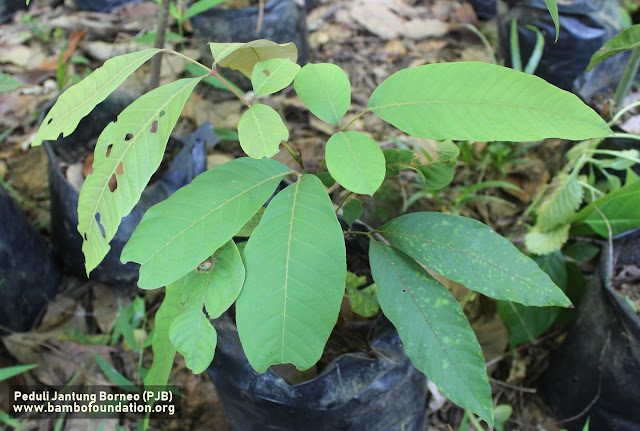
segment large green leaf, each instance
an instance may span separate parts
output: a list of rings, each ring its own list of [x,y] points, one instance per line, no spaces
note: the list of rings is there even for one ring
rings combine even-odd
[[[337,125],[348,109],[351,101],[351,86],[347,75],[340,67],[330,63],[310,64],[306,65],[299,71],[294,80],[294,86],[297,94],[311,112],[323,121]]]
[[[446,139],[488,141],[498,140],[529,141],[552,137],[576,140],[611,135],[611,131],[603,119],[575,95],[555,87],[538,77],[491,64],[476,62],[459,62],[424,65],[396,72],[379,86],[373,93],[368,104],[368,109],[384,120],[412,135],[434,139]]]
[[[550,305],[569,306],[571,303],[565,295],[531,259],[524,255],[510,242],[479,221],[459,216],[433,212],[420,212],[403,215],[387,223],[379,229],[383,235],[391,244],[429,268],[449,279],[493,298],[518,302],[527,305],[545,306]]]
[[[183,298],[182,305],[178,314],[174,319],[169,330],[169,339],[178,352],[184,356],[186,366],[195,374],[205,371],[213,359],[217,342],[217,335],[215,330],[204,313],[203,308],[207,289],[214,287],[206,283],[200,283],[187,277],[183,279]]]
[[[300,69],[299,65],[289,59],[275,58],[256,63],[251,76],[252,85],[256,96],[261,96],[271,94],[286,88],[293,80],[295,76]]]
[[[145,386],[165,386],[168,380],[175,356],[176,350],[169,338],[169,329],[175,317],[180,310],[180,303],[182,294],[183,280],[179,280],[175,282],[167,285],[165,289],[165,296],[160,306],[155,315],[155,323],[152,342],[153,356],[153,361],[152,365],[144,379]]]
[[[335,215],[332,204],[320,180],[312,175],[303,175],[299,180],[282,191],[271,201],[260,223],[251,236],[244,250],[244,260],[246,267],[246,280],[236,304],[236,318],[240,339],[249,362],[256,371],[263,372],[272,364],[291,363],[301,370],[307,369],[317,362],[323,351],[326,342],[336,322],[345,287],[346,271],[345,245],[340,225]]]
[[[640,47],[640,24],[636,24],[622,31],[606,43],[594,53],[586,70],[589,71],[598,64],[608,58],[614,55],[629,49]]]
[[[160,49],[149,49],[115,57],[106,61],[103,65],[81,81],[62,93],[43,121],[31,145],[38,146],[45,140],[56,140],[62,133],[62,137],[70,135],[74,131],[81,119],[91,112],[96,105],[105,99],[132,73],[141,65],[158,52]]]
[[[378,300],[385,315],[397,329],[406,352],[414,366],[427,375],[444,395],[457,404],[476,413],[492,425],[493,415],[490,387],[481,348],[461,308],[451,293],[441,284],[432,277],[417,263],[399,250],[372,240],[368,250],[373,278],[378,287]]]
[[[637,181],[626,185],[592,202],[575,216],[574,222],[580,222],[585,223],[601,236],[607,238],[609,237],[609,226],[611,227],[612,235],[616,235],[626,231],[640,226],[640,189],[640,182]],[[596,210],[597,207],[602,213],[602,214]]]
[[[529,307],[514,303],[510,301],[498,301],[498,314],[508,330],[510,347],[514,348],[523,343],[528,342],[533,342],[553,324],[561,310],[556,307]],[[534,256],[532,258],[550,277],[563,291],[566,291],[568,277],[567,270],[562,253],[557,251],[543,256]]]
[[[289,132],[278,113],[272,108],[266,105],[260,104],[255,104],[250,107],[244,112],[238,125],[238,132],[240,144],[245,153],[251,157],[255,158],[270,157],[274,155],[278,152],[281,141],[289,139]]]
[[[195,271],[190,272],[185,278],[185,285],[191,290],[204,290],[203,305],[211,319],[217,318],[230,307],[237,298],[243,286],[245,275],[245,270],[239,251],[232,239],[220,248]]]
[[[94,153],[93,171],[86,179],[81,190],[78,205],[78,230],[84,239],[82,248],[84,253],[87,275],[103,260],[110,248],[109,243],[115,235],[122,218],[127,216],[136,204],[152,176],[162,161],[167,142],[172,131],[192,90],[202,78],[190,78],[176,81],[158,88],[142,96],[122,111],[116,122],[110,123],[99,136]],[[117,188],[111,192],[109,183],[112,177],[117,177]]]
[[[326,145],[326,161],[327,167],[332,177],[348,190],[360,194],[366,194],[372,196],[382,183],[384,179],[386,170],[384,154],[376,142],[370,137],[360,132],[347,131],[337,133],[331,136]]]
[[[284,164],[268,159],[241,158],[228,162],[198,176],[191,184],[180,189],[169,198],[148,210],[123,250],[121,257],[122,262],[134,261],[142,264],[138,286],[144,289],[151,289],[165,285],[179,278],[197,266],[233,237],[270,197],[283,177],[291,171]]]
[[[297,60],[297,49],[294,43],[278,44],[274,42],[266,40],[256,40],[246,43],[209,43],[210,49],[213,57],[215,61],[214,65],[218,65],[240,71],[248,78],[250,79],[256,63],[274,58],[289,58],[294,64]]]

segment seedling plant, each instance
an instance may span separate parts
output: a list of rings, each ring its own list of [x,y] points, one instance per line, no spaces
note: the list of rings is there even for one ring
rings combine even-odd
[[[368,236],[370,266],[382,312],[396,326],[408,357],[449,399],[485,420],[491,427],[494,421],[491,391],[480,346],[456,299],[429,272],[436,273],[489,297],[535,306],[570,306],[570,300],[533,261],[488,227],[473,219],[436,212],[404,214],[369,232],[343,231],[326,187],[338,182],[351,196],[372,196],[385,180],[403,169],[417,170],[425,181],[451,182],[450,165],[459,152],[452,140],[491,141],[532,141],[550,137],[577,140],[611,135],[608,124],[576,97],[536,77],[499,66],[476,62],[425,65],[396,72],[374,90],[365,109],[346,120],[351,101],[351,86],[347,75],[338,65],[324,63],[298,66],[296,46],[260,40],[247,43],[210,43],[214,63],[205,76],[220,79],[218,65],[238,70],[251,79],[255,96],[249,98],[230,88],[247,107],[238,125],[239,143],[248,157],[233,160],[204,173],[163,202],[149,209],[122,252],[121,260],[141,263],[138,285],[144,289],[166,288],[163,302],[156,314],[153,340],[154,362],[145,379],[147,385],[166,384],[176,351],[194,373],[203,372],[210,364],[216,347],[216,331],[207,318],[217,318],[235,302],[237,328],[244,351],[254,370],[264,373],[271,364],[291,363],[303,371],[316,363],[337,320],[347,275],[344,235]],[[142,95],[104,129],[96,145],[93,173],[87,177],[80,195],[78,215],[88,275],[103,260],[122,217],[130,212],[161,161],[169,137],[191,92],[204,76],[177,80]],[[170,50],[149,49],[114,58],[62,94],[45,118],[32,145],[71,134],[80,120],[122,83],[139,66],[159,52],[185,56]],[[310,163],[296,150],[281,116],[262,99],[287,87],[289,83],[312,114],[335,127],[335,133],[326,141],[324,159]],[[383,152],[372,136],[349,128],[366,115],[374,115],[410,135],[441,141],[439,157],[426,162],[409,150],[390,149]],[[272,159],[282,146],[301,167],[298,171]],[[242,229],[250,237],[241,254],[233,239]],[[362,205],[343,202],[353,220]],[[285,177],[293,181],[269,201]],[[110,192],[108,181],[117,175],[118,188]],[[312,173],[305,166],[321,166]]]

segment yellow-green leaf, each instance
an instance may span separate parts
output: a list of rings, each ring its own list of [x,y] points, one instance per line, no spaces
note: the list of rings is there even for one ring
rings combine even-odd
[[[240,71],[248,78],[251,78],[254,67],[256,63],[274,58],[289,58],[294,64],[297,60],[297,49],[294,43],[278,44],[274,42],[260,39],[245,43],[209,43],[212,55],[215,61],[214,65],[218,65]]]

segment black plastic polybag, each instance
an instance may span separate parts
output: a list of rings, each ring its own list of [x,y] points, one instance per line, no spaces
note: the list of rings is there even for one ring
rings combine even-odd
[[[48,302],[54,297],[61,278],[60,268],[54,259],[50,249],[26,218],[18,206],[8,194],[0,185],[0,325],[15,331],[27,331],[34,325],[41,311]]]
[[[517,18],[517,26],[522,63],[526,64],[532,53],[536,43],[536,33],[525,26],[532,25],[542,32],[545,42],[542,58],[535,72],[536,75],[563,89],[577,93],[587,101],[597,92],[605,90],[617,83],[624,69],[625,61],[623,57],[617,56],[612,57],[589,73],[584,72],[592,55],[605,43],[614,37],[621,29],[619,22],[620,12],[617,0],[579,0],[571,2],[558,2],[560,30],[558,40],[554,42],[556,36],[555,27],[544,0],[513,0],[499,3],[498,14],[499,44],[499,52],[506,65],[511,66],[510,32],[512,19]]]
[[[640,429],[640,319],[621,296],[613,290],[611,283],[612,270],[608,260],[613,259],[614,267],[631,264],[640,266],[640,230],[631,234],[622,236],[614,242],[613,257],[608,245],[602,254],[599,266],[588,286],[578,310],[578,317],[569,330],[564,343],[551,357],[549,367],[542,380],[543,393],[560,420],[567,418],[576,418],[562,425],[571,430],[581,430],[586,420],[590,420],[590,430],[636,431]]]
[[[24,0],[0,0],[0,24],[10,20],[14,13],[20,10],[26,10],[28,6]]]
[[[67,180],[58,167],[56,152],[57,146],[73,146],[84,145],[99,134],[109,122],[114,121],[123,109],[134,100],[132,95],[124,92],[116,92],[96,107],[93,112],[82,120],[72,135],[54,142],[48,141],[44,143],[48,159],[49,180],[51,193],[51,219],[53,240],[56,253],[78,276],[86,275],[82,250],[82,239],[77,229],[78,220],[77,213],[79,194]],[[127,283],[137,280],[139,265],[131,262],[123,265],[120,261],[121,251],[148,208],[168,197],[181,187],[190,183],[195,177],[206,170],[206,159],[205,144],[214,145],[219,140],[210,123],[205,123],[199,130],[184,138],[169,138],[182,147],[180,151],[167,170],[158,181],[148,186],[143,192],[139,201],[129,215],[123,218],[114,238],[110,243],[111,249],[101,264],[90,273],[92,279],[109,283]]]

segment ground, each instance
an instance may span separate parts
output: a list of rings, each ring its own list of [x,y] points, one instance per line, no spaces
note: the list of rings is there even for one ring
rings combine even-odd
[[[36,1],[28,14],[21,12],[0,28],[0,62],[3,70],[25,84],[21,89],[0,93],[0,132],[7,131],[0,139],[0,179],[45,237],[49,237],[49,199],[46,158],[42,147],[29,149],[43,108],[71,81],[84,75],[112,56],[147,47],[132,40],[154,29],[159,6],[152,2],[134,3],[109,14],[77,11],[58,1]],[[471,5],[447,0],[428,2],[417,0],[360,0],[354,1],[320,0],[307,16],[311,61],[337,63],[348,73],[352,86],[352,105],[346,117],[357,115],[366,105],[370,94],[383,80],[400,69],[436,62],[465,60],[490,61],[491,54],[466,24],[480,29],[494,46],[497,36],[495,21],[478,21]],[[37,363],[44,365],[26,375],[15,378],[11,383],[66,384],[71,378],[111,385],[101,370],[94,367],[93,354],[97,354],[133,381],[139,380],[138,364],[150,364],[149,348],[141,357],[125,342],[105,343],[99,334],[111,334],[120,307],[127,307],[137,295],[146,302],[146,316],[152,316],[161,301],[155,292],[142,292],[134,286],[108,286],[67,274],[43,321],[32,332],[11,334],[3,339],[2,367],[19,363]],[[568,143],[550,139],[544,143],[500,146],[478,142],[470,149],[466,161],[458,163],[454,185],[440,195],[425,193],[418,199],[410,199],[421,190],[414,175],[402,175],[365,204],[364,220],[374,227],[405,210],[440,210],[477,218],[520,245],[528,217],[524,210],[561,166]],[[495,312],[495,304],[483,297],[468,302],[465,308],[483,348],[489,368],[495,403],[512,405],[514,412],[506,427],[513,430],[559,430],[561,426],[537,392],[537,379],[543,371],[551,348],[563,338],[561,330],[553,330],[540,339],[509,352],[507,331]],[[157,423],[157,430],[228,430],[216,393],[206,373],[193,377],[178,354],[169,382],[184,389],[183,420]],[[291,124],[291,142],[305,160],[315,160],[333,129],[309,114],[290,88],[266,101]],[[197,124],[210,120],[216,128],[235,130],[244,105],[226,93],[201,85],[186,107],[174,133],[180,136],[191,132]],[[435,142],[424,139],[411,139],[370,115],[353,129],[365,130],[385,148],[397,145],[434,152]],[[456,430],[465,412],[442,397],[436,388],[431,388],[429,419],[431,430]],[[227,140],[214,149],[208,157],[209,168],[241,154],[238,144]],[[517,192],[497,187],[480,188],[464,200],[460,197],[465,187],[491,180],[509,181],[523,189]],[[165,56],[162,83],[184,75],[184,63],[179,58]],[[193,57],[200,54],[188,20],[185,24],[185,48],[173,40],[169,45]],[[124,88],[138,92],[147,86],[149,72],[145,65],[124,84]],[[284,149],[275,158],[296,168],[297,164]],[[51,429],[55,423],[25,422],[30,429]],[[465,287],[450,285],[459,301],[467,297]],[[3,385],[0,394],[3,410],[7,409],[7,385]],[[152,323],[152,318],[134,333],[143,338]],[[65,429],[84,429],[84,422],[68,421]],[[69,68],[64,73],[57,62],[60,52]],[[486,201],[486,195],[500,197],[499,201]],[[116,429],[113,420],[103,429]],[[170,29],[177,31],[177,24],[172,20]],[[318,168],[311,163],[306,168]]]

